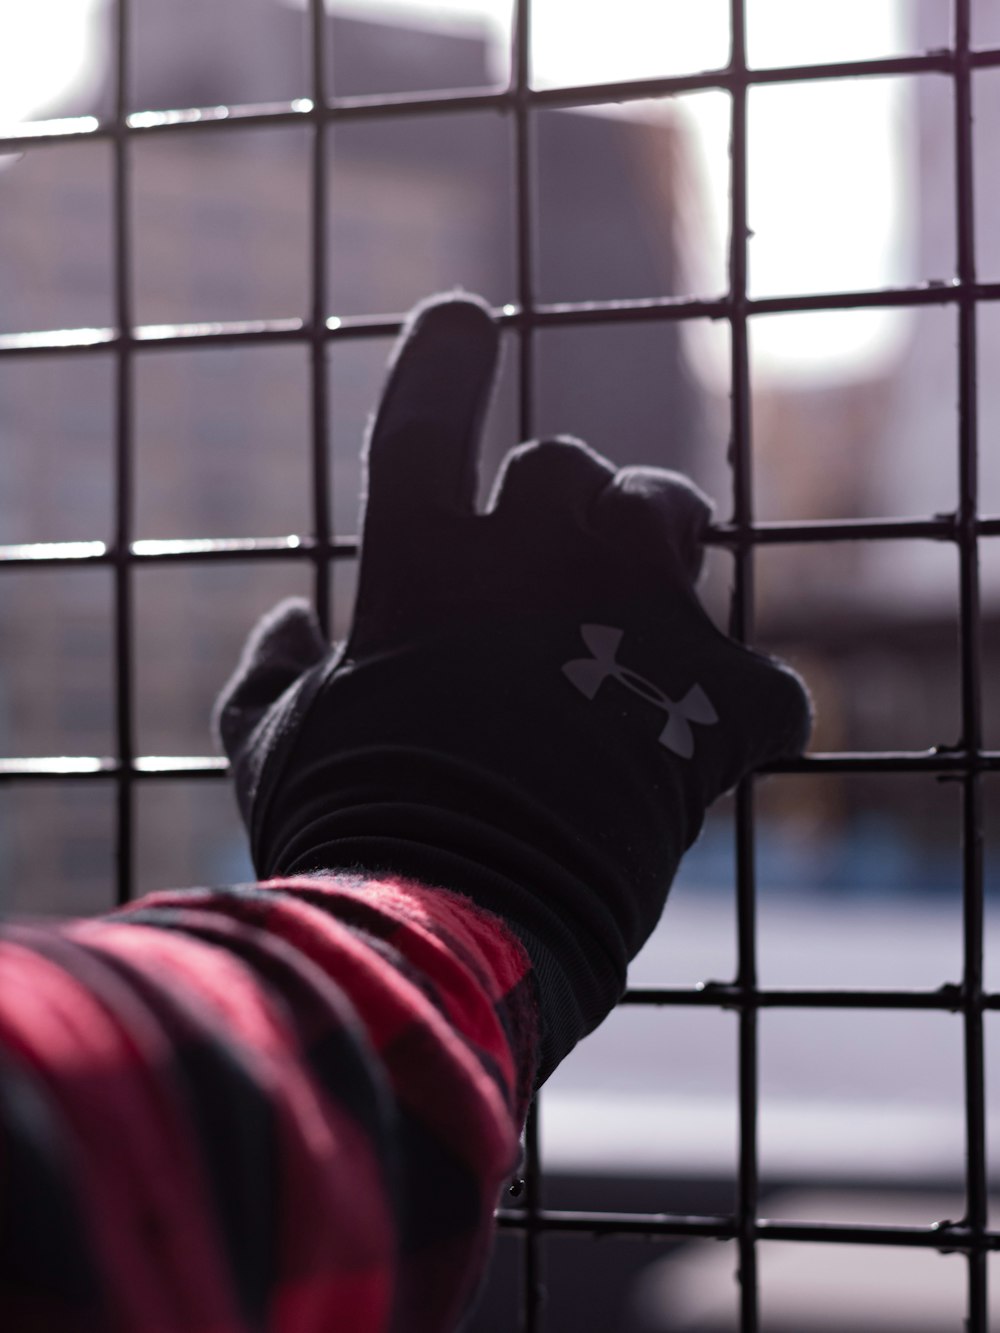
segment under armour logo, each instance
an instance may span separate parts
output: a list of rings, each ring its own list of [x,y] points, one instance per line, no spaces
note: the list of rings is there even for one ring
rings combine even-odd
[[[680,701],[671,700],[656,684],[617,662],[617,652],[624,634],[623,630],[597,625],[582,625],[580,634],[593,657],[570,661],[561,668],[573,685],[589,699],[594,698],[605,680],[614,679],[629,690],[644,697],[667,713],[667,720],[659,737],[659,743],[681,757],[690,758],[694,751],[694,735],[690,724],[711,725],[719,721],[714,707],[700,686],[695,683]]]

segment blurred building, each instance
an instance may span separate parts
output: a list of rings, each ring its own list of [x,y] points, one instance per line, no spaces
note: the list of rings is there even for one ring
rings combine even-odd
[[[757,553],[758,627],[768,646],[792,658],[810,679],[820,716],[814,747],[821,750],[921,750],[958,744],[962,731],[959,632],[959,560],[954,545],[923,539],[790,546]],[[756,484],[767,501],[765,517],[786,519],[929,518],[956,512],[959,486],[958,309],[954,303],[911,308],[899,316],[903,331],[894,361],[839,384],[764,387],[755,397]],[[951,79],[937,74],[903,80],[908,191],[903,210],[916,273],[931,286],[949,284],[957,274],[954,111]],[[897,781],[893,791],[858,776],[825,793],[818,811],[808,783],[798,787],[804,822],[834,840],[850,838],[869,860],[877,848],[890,861],[904,846],[926,845],[912,866],[916,886],[925,888],[941,880],[940,862],[926,848],[957,845],[959,833],[954,804],[941,798],[941,786],[927,781],[919,791]],[[1000,246],[995,221],[1000,195],[989,155],[1000,119],[1000,78],[985,70],[974,77],[977,263],[979,279],[991,282],[1000,270]],[[980,512],[1000,513],[1000,455],[993,442],[1000,424],[1000,379],[990,370],[1000,351],[1000,319],[989,302],[977,309]],[[990,538],[980,543],[985,745],[1000,745],[1000,707],[990,684],[1000,670],[1000,544]],[[931,49],[937,42],[941,8],[933,0],[904,7],[915,34],[909,50]],[[974,37],[983,45],[995,6],[974,0]],[[775,809],[789,810],[775,792]]]
[[[498,305],[517,300],[513,126],[494,112],[353,121],[329,134],[329,312],[339,315],[400,312],[426,294],[463,285]],[[230,126],[197,134],[161,133],[132,142],[133,308],[144,326],[305,317],[310,304],[309,138],[302,127],[240,129]],[[311,529],[308,358],[304,345],[286,343],[174,351],[141,348],[135,362],[135,537],[278,536]],[[547,112],[538,117],[536,227],[539,296],[549,301],[681,292],[669,181],[684,165],[679,131],[670,123],[641,125],[593,114]],[[687,368],[676,324],[541,333],[537,341],[536,431],[576,433],[616,460],[678,466],[706,480],[723,456],[725,428]],[[111,538],[114,362],[104,353],[11,360],[0,365],[0,543]],[[5,645],[0,663],[0,751],[9,754],[113,754],[111,586],[107,570],[5,573],[0,586]],[[0,332],[112,325],[111,145],[97,142],[35,148],[0,172]],[[245,631],[277,596],[310,590],[306,565],[180,564],[140,569],[135,578],[137,748],[141,753],[204,754],[211,699],[233,665]],[[169,6],[149,1],[136,5],[132,105],[137,109],[285,101],[308,94],[305,14],[268,0],[177,0]],[[95,906],[109,883],[110,783],[87,800],[47,786],[27,808],[11,790],[0,805],[0,856],[20,906]],[[482,33],[401,28],[337,17],[328,22],[331,86],[339,95],[490,86],[489,47]],[[244,871],[242,842],[221,785],[141,787],[139,852],[146,884],[216,879]],[[339,535],[356,531],[359,446],[389,345],[365,340],[331,347],[329,369],[333,512]],[[509,354],[486,448],[488,470],[517,439],[516,358]],[[352,573],[337,570],[337,628],[347,625]]]

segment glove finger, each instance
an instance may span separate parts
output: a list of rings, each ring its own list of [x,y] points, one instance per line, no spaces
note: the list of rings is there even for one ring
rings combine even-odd
[[[364,531],[368,540],[373,522],[399,522],[420,508],[447,508],[467,513],[474,511],[480,429],[496,373],[499,350],[499,332],[486,303],[472,296],[452,296],[433,300],[415,308],[398,343],[367,445],[367,506]]]
[[[713,503],[688,478],[679,473],[651,467],[634,466],[620,470],[590,510],[593,529],[638,559],[655,565],[693,585],[700,575],[704,554],[703,540],[713,512]]]
[[[513,522],[531,521],[549,523],[558,512],[569,513],[581,524],[595,500],[615,477],[613,465],[581,442],[568,437],[555,438],[521,445],[507,453],[493,489],[489,509],[505,520]]]
[[[220,694],[213,711],[213,731],[230,760],[234,759],[264,714],[292,683],[328,654],[329,648],[312,608],[303,599],[286,599],[259,620],[246,641],[237,667]]]

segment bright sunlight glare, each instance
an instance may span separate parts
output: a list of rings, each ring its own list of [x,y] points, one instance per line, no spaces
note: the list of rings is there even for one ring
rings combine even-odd
[[[0,127],[11,127],[21,122],[59,114],[60,108],[99,76],[100,53],[97,48],[96,17],[104,0],[0,0]]]
[[[860,290],[903,282],[912,240],[907,225],[910,178],[904,116],[907,90],[900,79],[863,79],[754,88],[748,115],[750,258],[750,295],[755,296]],[[535,0],[532,9],[532,79],[535,86],[574,85],[693,72],[725,65],[729,58],[728,0],[574,0]],[[799,0],[748,0],[748,42],[750,63],[765,66],[881,57],[904,49],[900,0],[840,0],[821,12]],[[754,321],[755,373],[773,378],[832,380],[874,374],[897,354],[906,332],[907,313],[899,310],[862,310]],[[706,242],[719,252],[728,239],[729,161],[720,151],[719,115],[728,120],[727,98],[675,98],[668,107],[687,124],[704,189],[710,232]],[[339,12],[445,24],[477,22],[494,34],[496,55],[502,60],[510,36],[511,0],[336,0]],[[698,338],[697,358],[709,375],[712,360],[725,356],[722,338]],[[650,116],[650,103],[613,108],[613,114]]]

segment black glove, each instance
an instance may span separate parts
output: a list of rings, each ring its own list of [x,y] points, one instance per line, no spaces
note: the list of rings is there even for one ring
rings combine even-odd
[[[794,672],[725,638],[708,620],[693,591],[710,504],[685,477],[648,467],[619,470],[578,442],[560,439],[520,446],[507,456],[488,514],[474,513],[478,434],[495,372],[500,336],[485,304],[455,296],[418,306],[401,338],[370,436],[359,592],[347,645],[331,652],[305,602],[285,602],[258,626],[216,708],[217,727],[232,766],[257,872],[263,877],[337,869],[395,873],[462,892],[505,919],[527,946],[540,990],[543,1034],[540,1081],[622,996],[628,964],[655,926],[683,851],[696,839],[708,804],[758,764],[803,749],[811,726],[807,695]]]

